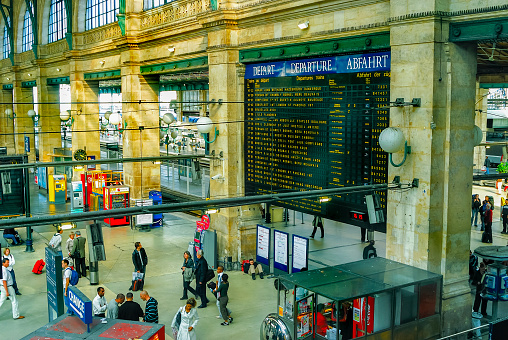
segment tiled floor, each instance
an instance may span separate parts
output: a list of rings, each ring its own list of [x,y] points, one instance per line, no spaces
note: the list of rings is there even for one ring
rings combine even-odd
[[[118,293],[126,293],[130,285],[132,270],[131,254],[136,241],[140,241],[146,249],[149,259],[147,271],[146,288],[150,294],[158,300],[160,322],[166,325],[166,333],[170,334],[170,323],[179,306],[184,305],[179,299],[182,294],[182,281],[180,268],[183,252],[192,238],[196,219],[189,215],[178,213],[166,216],[164,227],[145,233],[125,227],[103,227],[107,260],[100,263],[100,285],[105,287],[107,301],[111,300]],[[234,323],[226,328],[220,325],[220,321],[214,317],[218,314],[214,298],[208,294],[212,302],[208,308],[198,310],[200,321],[196,328],[198,339],[236,339],[255,340],[259,339],[259,325],[266,315],[276,311],[276,296],[272,279],[267,279],[254,281],[240,272],[230,272],[230,301],[229,306],[233,311]],[[8,300],[0,309],[0,339],[18,339],[48,323],[45,274],[38,276],[30,272],[36,260],[44,257],[44,248],[54,232],[54,227],[35,227],[34,240],[35,253],[25,253],[23,247],[12,247],[12,252],[16,258],[15,268],[19,286],[23,295],[19,297],[20,312],[27,317],[23,320],[13,320]],[[310,241],[309,268],[314,269],[324,266],[350,262],[361,259],[364,244],[360,243],[360,230],[356,227],[325,220],[325,239],[318,238]],[[296,221],[292,220],[294,215],[290,211],[290,222],[265,225],[293,234],[309,236],[312,230],[310,216],[304,216],[303,223],[301,213],[295,213]],[[48,204],[43,195],[33,195],[35,213],[61,213],[71,210],[67,205],[56,206]],[[88,280],[82,278],[77,287],[90,298],[94,298],[97,286],[91,286]],[[501,228],[499,219],[494,224],[494,245],[507,245],[508,236],[499,234]],[[385,234],[375,233],[378,256],[385,256]],[[500,205],[500,196],[495,194],[495,189],[491,188],[475,187],[473,191],[482,197],[487,193],[492,193],[496,200],[496,205]],[[471,237],[471,250],[480,245],[480,232],[472,228]],[[500,316],[507,315],[508,306],[500,305]],[[139,299],[139,294],[135,294],[135,300],[144,307],[144,303]],[[84,222],[77,226],[84,232]],[[25,237],[25,230],[20,230],[21,235]],[[68,238],[68,233],[64,232],[64,239]]]

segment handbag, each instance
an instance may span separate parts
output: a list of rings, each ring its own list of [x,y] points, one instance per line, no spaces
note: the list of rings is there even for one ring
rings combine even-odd
[[[181,322],[181,310],[180,308],[176,316],[175,325],[177,329],[179,329]]]
[[[183,273],[184,281],[189,282],[193,281],[195,277],[193,269],[191,268],[186,267]]]

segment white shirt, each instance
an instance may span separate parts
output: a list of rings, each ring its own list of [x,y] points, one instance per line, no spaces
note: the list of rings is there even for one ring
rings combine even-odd
[[[56,237],[55,242],[55,246],[52,248],[56,251],[61,251],[61,243],[62,239],[61,234],[57,233],[53,236]]]
[[[68,277],[70,282],[71,274],[71,268],[67,267],[64,271],[63,278],[63,286],[64,292],[65,294],[66,284],[66,280]],[[69,281],[69,285],[70,287],[70,283]]]
[[[71,255],[72,247],[73,249],[73,244],[74,240],[70,238],[68,240],[67,238],[66,245],[66,249],[68,254],[69,255],[65,256],[66,257]]]
[[[217,279],[218,277],[217,281],[217,285],[216,289],[220,288],[219,287],[222,283],[222,276],[224,272],[222,272],[218,274]],[[218,300],[220,296],[220,292],[217,292],[217,298]]]
[[[11,286],[13,285],[13,281],[12,277],[10,273],[6,267],[2,266],[2,279],[0,279],[0,281],[3,288],[3,281],[5,281],[7,282],[7,286]]]
[[[11,254],[7,255],[3,255],[3,258],[5,258],[9,259],[9,266],[6,268],[10,271],[14,270],[13,269],[12,267],[15,263],[15,260],[13,255]]]
[[[101,298],[98,294],[93,300],[93,304],[92,302],[93,308],[93,314],[100,314],[105,313],[105,312],[107,308],[107,302],[104,296],[102,297]]]

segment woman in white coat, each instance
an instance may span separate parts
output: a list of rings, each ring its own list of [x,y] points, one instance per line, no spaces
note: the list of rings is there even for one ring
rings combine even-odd
[[[198,314],[195,307],[196,305],[196,301],[193,297],[187,300],[185,307],[180,307],[178,311],[173,319],[171,326],[174,331],[178,329],[177,333],[176,340],[196,340],[195,326],[196,326],[199,320]],[[179,327],[177,324],[177,318],[179,312],[181,316],[181,321]]]

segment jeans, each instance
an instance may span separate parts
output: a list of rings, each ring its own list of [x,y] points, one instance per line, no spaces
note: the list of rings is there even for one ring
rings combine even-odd
[[[474,226],[477,226],[477,222],[478,218],[479,209],[475,209],[473,208],[472,210],[471,225],[473,225],[473,219],[474,221]]]
[[[188,294],[187,291],[190,291],[193,295],[197,296],[198,294],[196,290],[190,286],[191,281],[187,281],[183,280],[183,296],[184,298],[188,298]]]
[[[487,175],[490,174],[490,171],[488,166],[486,166],[486,173]]]
[[[13,280],[13,284],[12,286],[16,294],[20,293],[19,292],[19,288],[18,290],[16,279],[14,270],[12,269],[10,272],[11,276]]]
[[[13,245],[17,245],[21,243],[16,239],[15,235],[11,234],[5,234],[3,235],[4,239],[11,239],[13,243]]]

